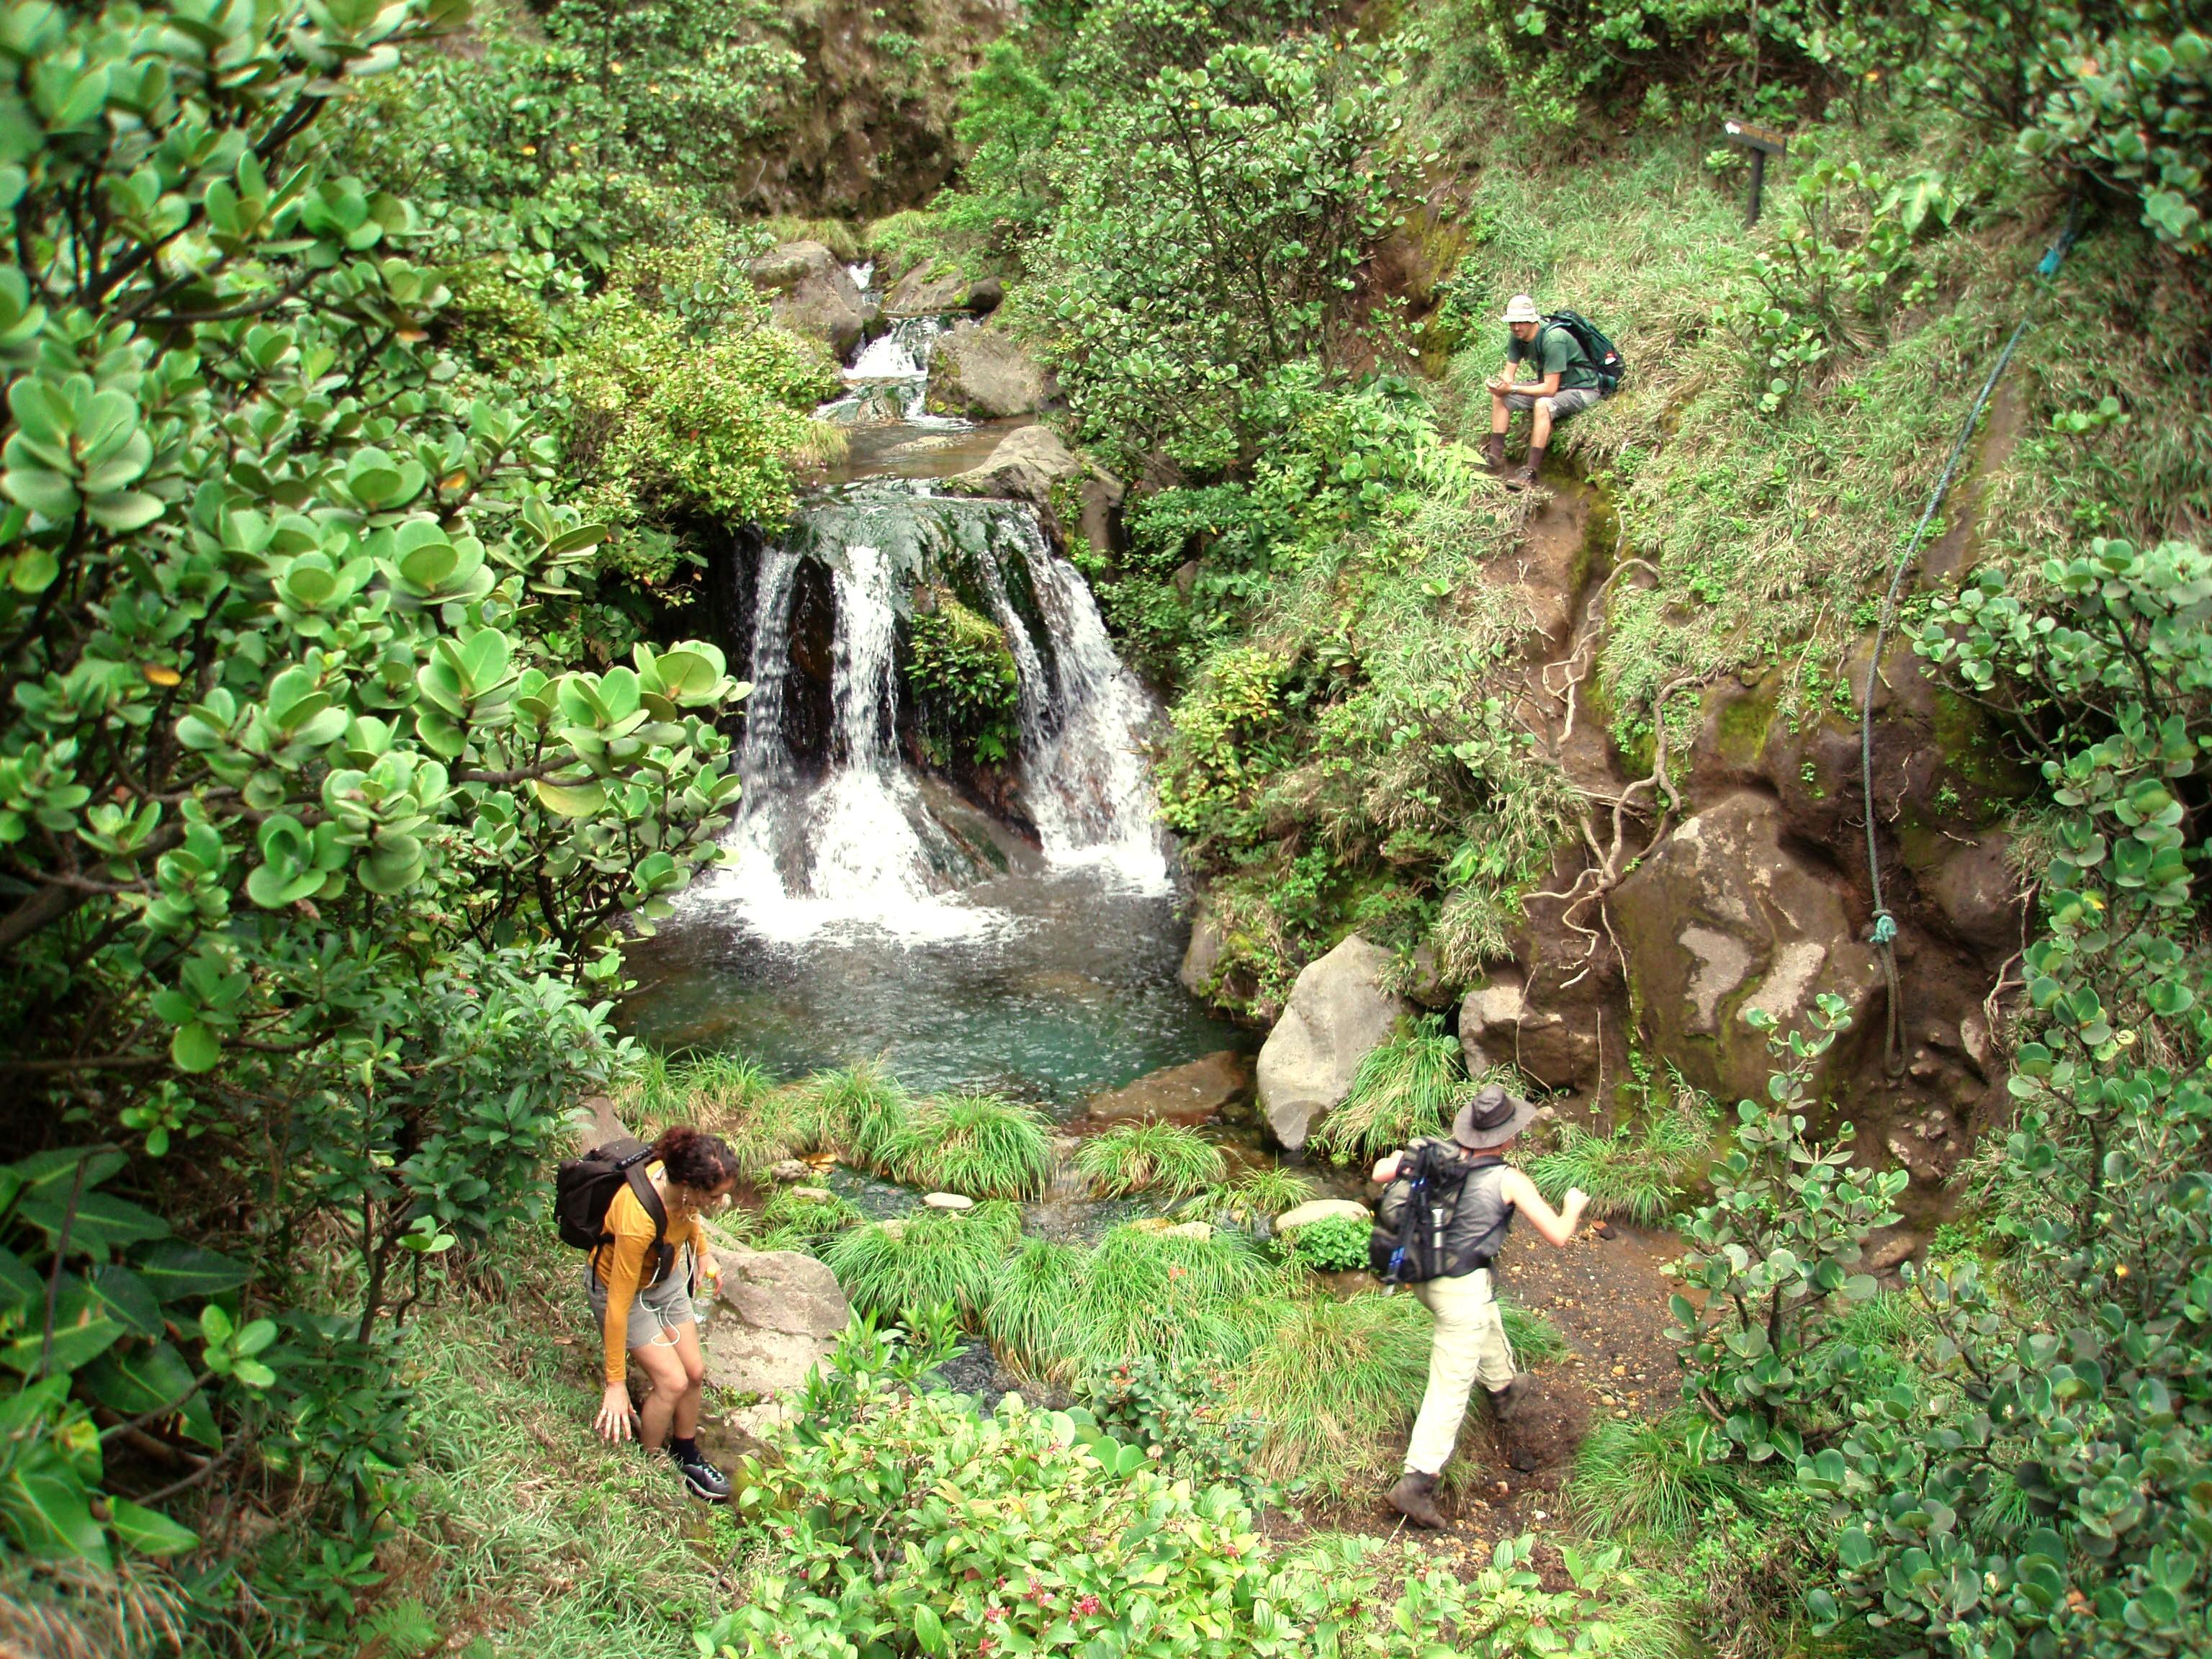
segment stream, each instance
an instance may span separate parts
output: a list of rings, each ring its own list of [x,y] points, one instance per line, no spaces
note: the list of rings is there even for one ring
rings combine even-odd
[[[1094,1093],[1212,1052],[1255,1047],[1253,1035],[1211,1015],[1175,979],[1188,931],[1171,848],[1158,821],[1146,745],[1163,711],[1115,653],[1084,579],[1051,549],[1030,507],[942,494],[935,481],[981,465],[1018,421],[978,424],[923,410],[934,319],[908,319],[863,348],[845,372],[848,391],[821,413],[848,425],[848,454],[744,576],[750,626],[725,644],[736,671],[755,681],[738,755],[744,799],[728,864],[693,887],[658,933],[627,952],[639,986],[622,1011],[625,1030],[667,1050],[739,1049],[783,1077],[875,1057],[915,1090],[988,1087],[1072,1116]],[[899,744],[895,634],[907,594],[927,583],[954,584],[1004,629],[1021,678],[1017,799],[994,813],[909,761]]]

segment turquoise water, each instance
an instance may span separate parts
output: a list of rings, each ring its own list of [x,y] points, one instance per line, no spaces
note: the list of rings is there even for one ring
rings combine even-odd
[[[640,987],[623,1012],[625,1029],[663,1048],[738,1049],[784,1076],[878,1057],[911,1088],[991,1087],[1070,1111],[1094,1093],[1221,1048],[1252,1049],[1256,1036],[1210,1014],[1175,978],[1189,928],[1175,897],[1128,892],[1102,872],[1078,870],[1006,877],[965,890],[964,899],[990,917],[990,927],[968,937],[904,944],[868,930],[780,945],[753,937],[737,917],[695,908],[625,952]]]

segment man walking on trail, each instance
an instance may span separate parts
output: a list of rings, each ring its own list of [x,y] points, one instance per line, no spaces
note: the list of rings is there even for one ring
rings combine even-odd
[[[1547,324],[1530,295],[1513,295],[1504,314],[1510,334],[1506,367],[1487,385],[1492,400],[1491,432],[1485,447],[1487,462],[1493,473],[1505,472],[1504,441],[1512,413],[1525,410],[1531,413],[1530,443],[1525,470],[1505,479],[1509,489],[1520,489],[1535,483],[1555,425],[1598,402],[1602,395],[1597,369],[1568,327]],[[1522,380],[1521,371],[1533,363],[1533,379]]]
[[[1376,1164],[1374,1180],[1389,1187],[1425,1144],[1441,1149],[1453,1173],[1465,1172],[1444,1237],[1446,1274],[1413,1284],[1410,1288],[1433,1316],[1434,1331],[1426,1387],[1407,1449],[1403,1474],[1388,1494],[1389,1504],[1415,1526],[1437,1529],[1448,1524],[1432,1499],[1438,1476],[1455,1450],[1474,1383],[1479,1378],[1490,1395],[1494,1417],[1507,1425],[1528,1391],[1529,1377],[1517,1372],[1494,1297],[1491,1269],[1516,1210],[1553,1246],[1565,1246],[1576,1232],[1589,1199],[1578,1188],[1568,1190],[1564,1213],[1554,1212],[1527,1176],[1504,1163],[1504,1156],[1536,1113],[1530,1103],[1493,1084],[1471,1094],[1454,1118],[1450,1142],[1419,1143]]]

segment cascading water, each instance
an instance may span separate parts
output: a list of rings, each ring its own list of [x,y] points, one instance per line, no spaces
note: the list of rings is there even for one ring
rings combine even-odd
[[[868,346],[846,373],[850,392],[822,413],[850,422],[848,458],[780,540],[741,536],[713,606],[726,648],[754,682],[738,761],[744,797],[727,865],[688,893],[659,934],[628,952],[643,988],[625,1005],[629,1030],[671,1048],[735,1046],[783,1074],[875,1056],[914,1088],[983,1086],[1069,1105],[1148,1071],[1249,1041],[1208,1015],[1176,981],[1185,940],[1144,751],[1158,707],[1115,656],[1092,595],[1025,504],[938,494],[930,482],[978,466],[1010,428],[920,415],[939,319],[905,319]],[[900,665],[915,609],[940,610],[950,599],[1001,634],[1018,689],[1012,763],[948,777],[908,763],[927,724]]]
[[[940,787],[934,800],[898,750],[896,639],[902,599],[921,586],[949,582],[969,589],[1003,631],[1019,680],[1019,805],[1036,830],[1047,868],[1097,866],[1137,891],[1164,892],[1169,879],[1142,745],[1157,706],[1115,655],[1093,599],[1078,571],[1052,552],[1032,509],[1017,502],[933,495],[918,483],[882,482],[854,487],[811,506],[788,539],[763,556],[751,640],[754,680],[740,766],[745,799],[731,868],[705,892],[733,902],[763,936],[791,941],[838,926],[866,925],[909,940],[986,932],[1006,919],[961,891],[997,872],[965,830],[948,824]],[[799,705],[823,690],[800,664],[811,652],[795,632],[808,618],[800,580],[809,566],[826,574],[835,605],[826,722],[817,737]]]

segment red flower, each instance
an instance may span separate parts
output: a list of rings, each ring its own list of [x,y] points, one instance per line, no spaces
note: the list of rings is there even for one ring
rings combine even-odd
[[[1095,1614],[1099,1611],[1100,1603],[1097,1595],[1086,1594],[1075,1604],[1074,1612],[1079,1616],[1088,1616]]]

